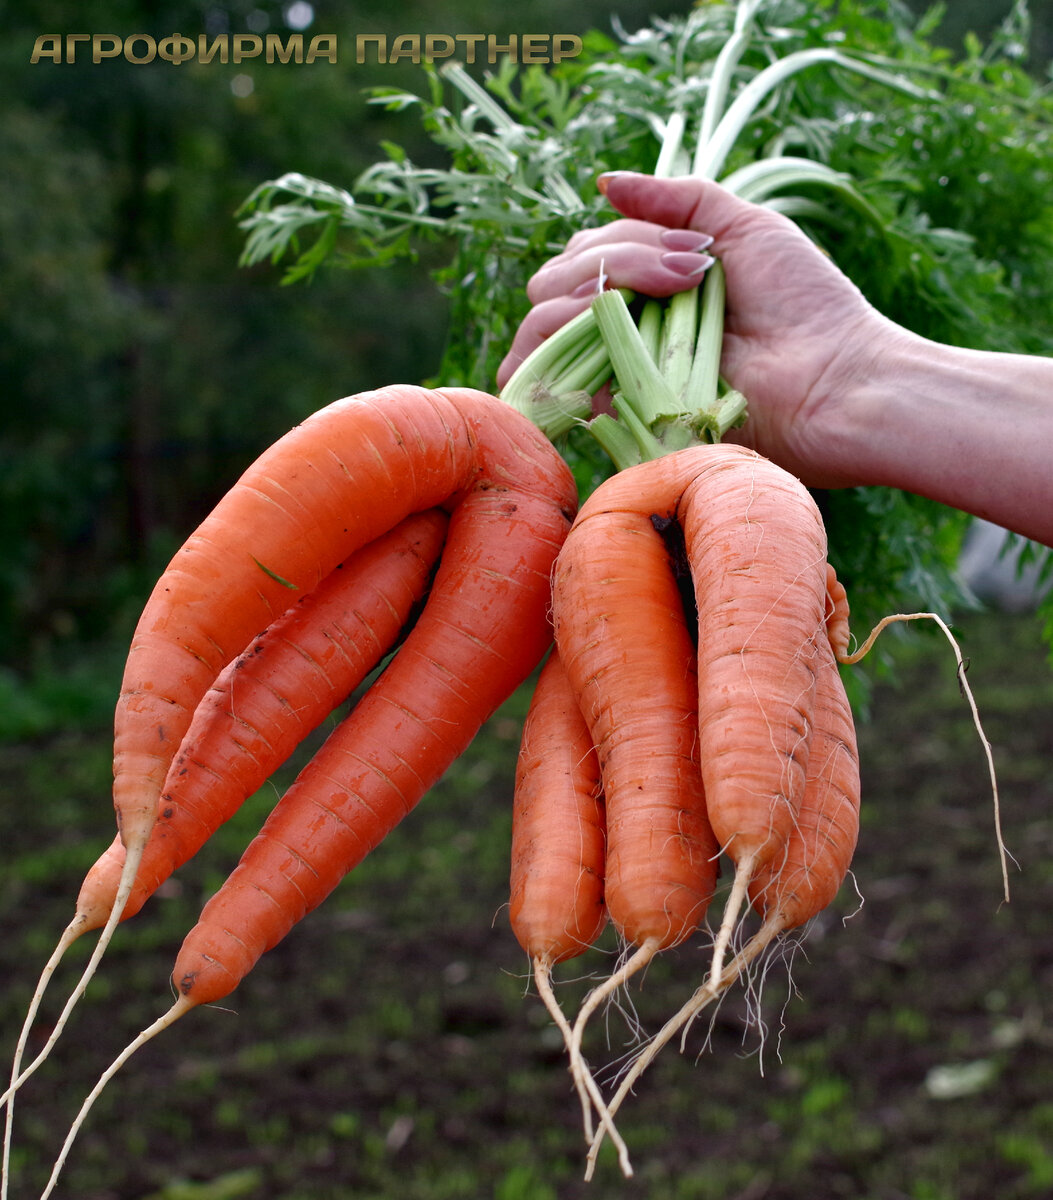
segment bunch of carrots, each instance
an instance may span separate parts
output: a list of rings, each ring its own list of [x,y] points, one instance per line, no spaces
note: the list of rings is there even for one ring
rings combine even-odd
[[[212,897],[179,952],[173,971],[176,1002],[117,1057],[86,1101],[62,1149],[44,1195],[51,1194],[77,1130],[104,1084],[137,1048],[195,1007],[220,1000],[391,831],[470,744],[481,725],[534,670],[550,644],[550,576],[577,507],[577,490],[568,467],[546,437],[514,408],[480,391],[396,386],[340,400],[316,413],[279,440],[250,467],[181,548],[154,587],[132,639],[115,718],[114,797],[119,836],[87,873],[73,918],[42,975],[20,1038],[8,1090],[3,1189],[6,1194],[14,1094],[48,1056],[114,932],[277,769],[294,748],[382,663],[383,669],[280,799],[223,887]],[[102,927],[96,948],[40,1055],[23,1068],[22,1056],[42,995],[64,951],[83,933]]]
[[[347,398],[320,410],[262,454],[185,543],[156,584],[133,635],[115,718],[114,798],[119,833],[85,877],[74,916],[44,969],[18,1044],[8,1090],[3,1193],[16,1093],[53,1049],[120,921],[131,916],[352,692],[383,667],[284,794],[183,943],[172,972],[176,1001],[121,1052],[88,1095],[64,1142],[41,1200],[52,1193],[75,1137],[101,1090],[136,1050],[198,1005],[218,1002],[392,830],[467,747],[484,721],[544,660],[523,732],[514,796],[510,915],[513,931],[530,957],[539,992],[563,1032],[582,1105],[591,1171],[604,1135],[616,1140],[624,1172],[632,1169],[613,1119],[630,1086],[663,1045],[730,986],[765,948],[827,906],[846,875],[858,833],[859,775],[852,715],[837,666],[850,657],[847,598],[827,560],[826,536],[817,506],[801,483],[755,452],[718,442],[728,413],[741,419],[741,401],[720,395],[693,419],[710,437],[669,449],[642,422],[643,398],[661,378],[619,291],[603,291],[592,304],[596,344],[607,347],[624,429],[604,433],[615,454],[628,455],[627,428],[638,458],[601,484],[580,508],[572,473],[545,433],[502,398],[470,390],[396,386]],[[638,1057],[608,1103],[586,1063],[582,1037],[591,1014],[656,954],[694,935],[714,898],[721,854],[735,866],[706,981]],[[626,948],[625,962],[589,993],[572,1025],[555,1001],[552,967],[592,946],[610,919]],[[70,944],[100,928],[98,944],[40,1054],[23,1067],[26,1042],[46,986]],[[757,933],[740,945],[739,914],[747,899],[762,919]]]

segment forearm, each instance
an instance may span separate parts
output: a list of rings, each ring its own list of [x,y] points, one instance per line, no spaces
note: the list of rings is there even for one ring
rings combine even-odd
[[[852,462],[860,483],[891,486],[914,492],[982,517],[1042,543],[1053,546],[1053,359],[983,352],[943,346],[907,334],[885,346],[859,381],[850,403],[841,407],[842,420],[831,449],[847,466]]]

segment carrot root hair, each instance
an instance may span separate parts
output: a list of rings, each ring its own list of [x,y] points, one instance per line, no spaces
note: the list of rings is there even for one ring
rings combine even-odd
[[[10,1104],[17,1091],[44,1062],[62,1034],[73,1010],[84,994],[119,923],[132,889],[145,844],[141,842],[128,851],[115,902],[90,958],[81,976],[66,1002],[45,1045],[32,1062],[18,1073],[14,1072],[9,1087],[0,1098],[0,1105]],[[20,1051],[23,1052],[30,1026],[38,1008],[45,988],[58,964],[58,960],[75,938],[67,936],[76,921],[67,928],[47,965],[32,999],[15,1056],[20,1065]]]
[[[998,785],[992,747],[983,729],[975,699],[966,679],[968,665],[963,656],[959,645],[947,624],[939,614],[932,612],[916,612],[904,614],[890,614],[881,619],[856,651],[849,653],[845,650],[837,654],[838,661],[847,666],[859,661],[869,652],[879,635],[891,624],[930,619],[938,626],[953,648],[959,686],[969,706],[973,722],[985,753],[992,794],[994,826],[1003,888],[1003,902],[1010,903],[1010,891],[1008,865],[1010,858],[1017,865],[1007,847],[1003,836]]]
[[[64,930],[50,957],[41,972],[21,1029],[12,1061],[9,1088],[3,1097],[7,1105],[2,1156],[0,1167],[0,1200],[7,1200],[10,1168],[10,1156],[13,1133],[14,1097],[20,1082],[20,1074],[28,1038],[47,987],[66,952],[84,932],[84,922],[76,917]]]
[[[756,853],[749,853],[736,863],[734,880],[722,913],[721,923],[714,941],[709,977],[709,981],[720,981],[724,971],[724,960],[741,912],[753,874],[756,861]]]
[[[607,1106],[608,1120],[596,1130],[587,1156],[585,1179],[591,1180],[605,1132],[616,1127],[614,1119],[619,1109],[637,1081],[665,1045],[679,1032],[689,1026],[703,1009],[720,998],[742,975],[746,969],[783,931],[782,923],[774,918],[764,924],[742,949],[723,969],[719,976],[710,975],[685,1003],[648,1042],[634,1060]]]
[[[585,1028],[592,1015],[601,1004],[609,998],[633,976],[650,962],[662,946],[658,937],[647,937],[620,967],[589,992],[582,1004],[572,1029],[569,1049],[571,1074],[579,1093],[587,1092],[596,1104],[598,1088],[585,1060],[582,1050],[582,1042]],[[599,1134],[604,1130],[614,1131],[613,1115],[608,1106],[601,1098],[597,1108],[600,1118]],[[622,1161],[622,1168],[627,1175],[631,1175],[631,1168],[626,1172],[627,1156]]]
[[[595,1136],[592,1118],[592,1110],[594,1105],[600,1122],[600,1128],[606,1130],[617,1149],[620,1166],[626,1178],[633,1176],[633,1170],[625,1143],[610,1117],[603,1097],[590,1072],[586,1070],[580,1075],[574,1075],[574,1083],[580,1099],[585,1140],[591,1144]],[[551,962],[539,956],[534,959],[534,977],[540,998],[563,1037],[568,1054],[572,1056],[573,1030],[554,993],[551,976]]]

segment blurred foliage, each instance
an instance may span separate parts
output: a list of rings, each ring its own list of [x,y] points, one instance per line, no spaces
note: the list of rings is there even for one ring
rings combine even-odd
[[[774,60],[830,45],[886,69],[882,80],[825,64],[797,72],[766,99],[738,138],[724,166],[727,176],[759,159],[802,155],[851,176],[878,219],[867,221],[843,203],[837,210],[825,197],[819,221],[805,213],[799,220],[877,307],[901,324],[937,341],[1028,353],[1053,353],[1053,213],[1049,203],[1053,149],[1053,101],[1023,66],[1032,29],[1027,5],[1013,3],[986,42],[970,34],[957,57],[931,40],[944,14],[938,8],[917,19],[897,0],[770,0],[759,12],[738,87]],[[658,19],[638,30],[588,36],[581,56],[552,68],[506,66],[488,77],[486,93],[460,76],[425,68],[412,89],[384,88],[373,99],[403,121],[399,139],[384,142],[385,157],[342,187],[297,174],[260,185],[244,208],[248,261],[284,262],[286,282],[313,276],[322,265],[364,269],[439,246],[446,260],[434,276],[449,295],[453,318],[438,378],[487,389],[527,306],[521,283],[577,229],[615,217],[594,188],[598,173],[616,167],[653,171],[666,122],[679,110],[688,113],[689,142],[717,55],[733,25],[735,5],[712,0],[687,16]],[[835,565],[851,596],[857,627],[866,630],[888,611],[951,610],[966,600],[953,572],[968,520],[965,515],[909,494],[883,489],[848,489],[821,496]],[[565,448],[580,480],[596,479],[611,469],[602,452],[576,430]],[[418,126],[445,155],[440,165],[419,162],[401,138]]]
[[[449,316],[426,255],[359,279],[319,278],[309,288],[281,290],[272,271],[237,269],[242,240],[234,212],[260,179],[291,168],[331,179],[355,176],[402,123],[366,101],[369,87],[407,82],[419,67],[355,62],[354,34],[435,30],[504,33],[529,28],[574,34],[609,24],[610,4],[586,0],[569,13],[553,0],[531,0],[500,21],[480,2],[462,2],[439,17],[421,2],[402,5],[316,3],[306,35],[337,34],[339,63],[128,63],[122,58],[94,64],[82,48],[75,63],[30,62],[35,37],[74,32],[209,35],[269,30],[287,37],[286,6],[274,0],[148,3],[143,0],[104,0],[89,10],[68,0],[30,0],[0,9],[0,149],[6,172],[0,195],[0,377],[6,399],[0,444],[0,665],[24,674],[57,670],[90,639],[127,636],[153,579],[176,547],[256,454],[304,415],[342,395],[396,381],[417,381],[436,372]],[[648,4],[633,0],[617,7],[628,22],[646,19]],[[410,141],[427,158],[427,138]]]
[[[62,676],[88,640],[124,641],[152,582],[170,554],[252,457],[299,418],[340,395],[398,380],[450,379],[500,357],[515,318],[497,319],[460,343],[472,361],[442,360],[450,329],[470,330],[472,294],[443,246],[421,242],[379,271],[319,273],[308,286],[283,289],[269,266],[237,269],[243,238],[234,213],[259,181],[290,171],[348,186],[394,145],[422,167],[446,162],[446,152],[399,106],[369,103],[373,87],[421,92],[421,67],[354,62],[355,33],[542,31],[587,34],[596,56],[618,20],[630,32],[652,19],[650,2],[530,0],[500,18],[477,0],[436,11],[421,1],[404,5],[315,3],[307,34],[337,33],[340,64],[108,62],[30,63],[35,37],[84,30],[122,34],[289,32],[279,0],[105,0],[86,11],[69,0],[28,0],[0,12],[0,149],[6,169],[0,196],[0,375],[7,400],[0,440],[0,664],[12,729],[39,720],[19,699],[18,680],[32,674],[51,681]],[[892,186],[897,155],[909,166],[919,137],[934,169],[912,175],[911,220],[972,232],[984,261],[973,292],[978,315],[1003,342],[1020,334],[989,316],[1010,285],[1024,314],[1049,303],[1038,195],[1023,179],[1029,150],[1016,139],[1022,109],[1011,105],[984,115],[991,136],[979,137],[963,107],[948,108],[932,125],[867,130]],[[967,28],[987,39],[1008,11],[1009,0],[949,5],[935,29],[959,57],[972,55]],[[1049,0],[1032,0],[1035,46],[1048,46]],[[502,286],[518,288],[525,260],[508,256]],[[645,153],[649,135],[637,122],[625,152]],[[868,33],[887,42],[901,35],[875,18]],[[570,85],[586,64],[565,62],[559,89]],[[914,303],[910,285],[883,299],[896,306]],[[998,65],[1011,72],[1037,68],[1035,56]],[[845,128],[838,154],[865,153]],[[559,115],[566,91],[550,91],[551,118]],[[561,230],[538,231],[534,256]],[[667,16],[690,11],[686,0],[664,6]],[[933,277],[923,262],[914,275],[921,286]],[[115,688],[114,666],[99,685]]]

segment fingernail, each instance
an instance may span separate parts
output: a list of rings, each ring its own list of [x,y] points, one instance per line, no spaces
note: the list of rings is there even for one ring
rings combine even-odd
[[[613,170],[602,173],[597,180],[597,186],[600,193],[606,195],[609,181],[618,176],[629,175],[635,172],[623,170]]]
[[[660,255],[661,264],[674,273],[688,277],[702,274],[715,260],[711,255],[689,252],[671,252]]]
[[[659,239],[661,244],[670,251],[681,251],[685,252],[706,250],[714,241],[712,236],[685,229],[670,229],[662,232]]]
[[[598,294],[602,289],[600,282],[597,278],[592,278],[579,285],[569,294],[573,298],[578,298],[594,294]]]

